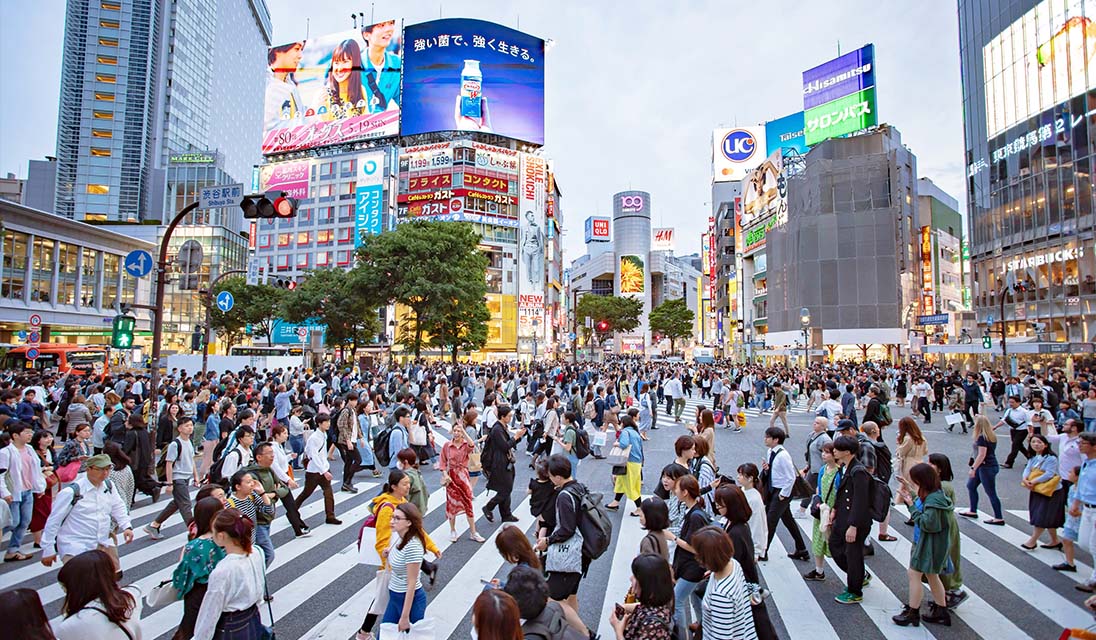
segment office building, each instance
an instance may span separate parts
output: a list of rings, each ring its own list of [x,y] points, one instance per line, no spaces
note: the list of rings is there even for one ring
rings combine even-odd
[[[969,245],[973,279],[973,305],[980,331],[993,330],[995,344],[1002,328],[1010,339],[1087,343],[1096,335],[1096,251],[1094,235],[1092,174],[1096,144],[1096,68],[1092,68],[1096,47],[1093,35],[1096,7],[1094,0],[1020,0],[1009,2],[958,1],[967,175],[967,209],[970,228]]]

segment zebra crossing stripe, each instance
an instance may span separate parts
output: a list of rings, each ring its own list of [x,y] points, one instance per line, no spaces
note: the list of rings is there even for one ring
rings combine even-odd
[[[622,501],[620,510],[620,522],[613,525],[618,529],[609,578],[605,590],[605,608],[622,601],[630,586],[631,562],[639,553],[639,545],[646,533],[639,523],[639,518],[626,515],[630,504]],[[615,638],[615,632],[610,623],[608,615],[603,615],[598,623],[598,633],[603,639]],[[647,495],[641,499],[651,497]]]
[[[771,593],[770,602],[774,604],[787,631],[790,638],[812,638],[816,640],[839,640],[840,636],[833,627],[810,589],[803,579],[794,561],[787,557],[787,552],[778,535],[774,537],[768,553],[768,561],[758,564],[759,571]]]
[[[969,521],[973,524],[989,532],[1015,547],[1027,541],[1031,536],[1007,524],[1002,526],[988,524],[983,521],[992,517],[987,513],[979,511],[977,519],[958,517],[959,521]],[[1075,558],[1075,565],[1078,572],[1056,572],[1079,583],[1086,583],[1093,570],[1091,566]],[[1061,557],[1056,552],[1052,554],[1034,552],[1027,555],[1048,566],[1054,566]],[[1025,518],[1028,514],[1024,510]]]

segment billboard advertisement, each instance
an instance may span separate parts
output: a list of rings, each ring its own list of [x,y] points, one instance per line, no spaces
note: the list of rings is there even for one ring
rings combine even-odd
[[[804,113],[800,111],[765,123],[766,157],[772,155],[775,151],[785,149],[793,149],[800,154],[806,154],[809,148],[805,142],[804,127],[805,129]]]
[[[868,44],[862,48],[839,57],[803,72],[802,76],[803,94],[803,110],[807,110],[863,90],[875,86],[874,45]]]
[[[804,141],[809,147],[827,139],[855,132],[878,124],[875,87],[871,87],[808,110],[804,113]]]
[[[652,249],[658,251],[666,250],[671,251],[674,249],[674,228],[655,228],[652,232],[653,236]]]
[[[519,251],[520,257],[519,280],[519,315],[522,298],[532,304],[539,297],[541,309],[543,306],[545,281],[546,235],[545,230],[546,222],[545,218],[547,178],[547,165],[544,159],[528,153],[521,153],[519,180]],[[543,324],[537,331],[538,336],[543,330]]]
[[[585,224],[585,243],[589,244],[593,242],[601,242],[603,243],[611,241],[610,222],[610,218],[604,217],[591,216],[586,219]]]
[[[405,27],[404,35],[407,45],[404,68],[404,109],[401,130],[403,136],[451,130],[487,132],[536,144],[544,144],[544,40],[491,22],[468,19],[442,19]]]
[[[268,48],[268,72],[264,106],[263,154],[271,154],[381,137],[394,136],[399,133],[402,77],[402,51],[399,28],[394,20]]]
[[[259,190],[264,192],[278,190],[285,192],[288,196],[298,199],[304,199],[309,197],[309,182],[311,167],[311,160],[295,161],[263,165],[259,167]]]
[[[363,234],[376,235],[383,231],[383,186],[385,151],[375,151],[359,155],[357,159],[355,220],[355,247],[360,246]]]
[[[1096,87],[1096,75],[1091,70],[1096,62],[1096,0],[1044,0],[1004,29],[983,48],[987,136],[992,137],[1021,121]],[[1086,64],[1089,68],[1089,79],[1086,83]]]
[[[762,219],[774,216],[780,219],[778,224],[783,224],[787,218],[787,206],[786,201],[787,189],[786,180],[783,174],[783,158],[778,150],[771,155],[749,175],[744,187],[743,200],[743,213],[739,223],[744,228]]]
[[[432,144],[405,147],[400,150],[399,170],[408,172],[445,171],[451,170],[453,163],[452,142],[441,142]]]
[[[720,182],[741,180],[764,159],[763,151],[765,147],[765,127],[739,127],[741,128],[717,129],[713,131],[713,181]]]
[[[619,289],[621,295],[641,295],[645,293],[645,261],[641,255],[623,255],[619,257]]]

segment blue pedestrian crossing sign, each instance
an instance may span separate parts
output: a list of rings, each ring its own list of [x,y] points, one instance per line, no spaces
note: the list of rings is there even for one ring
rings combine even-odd
[[[127,254],[124,260],[124,268],[127,274],[136,278],[144,277],[150,273],[153,263],[151,254],[143,250],[135,250]]]
[[[234,307],[234,296],[228,291],[221,291],[216,298],[216,304],[218,308],[222,313],[226,313]]]

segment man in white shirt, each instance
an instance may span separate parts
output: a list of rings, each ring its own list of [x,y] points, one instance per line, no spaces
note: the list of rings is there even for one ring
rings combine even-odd
[[[664,386],[664,395],[668,398],[673,409],[675,423],[680,423],[683,410],[685,405],[683,387],[678,375],[674,374]]]
[[[926,425],[931,421],[931,405],[932,387],[929,383],[927,377],[923,377],[914,385],[912,389],[914,397],[914,405],[913,409],[914,413],[920,413],[924,416]]]
[[[296,504],[298,511],[303,503],[314,491],[319,486],[323,493],[326,518],[325,523],[338,525],[343,523],[335,517],[334,506],[334,497],[331,485],[332,476],[329,462],[327,458],[327,433],[331,425],[329,414],[319,414],[316,419],[316,428],[306,441],[304,457],[307,459],[305,485],[304,490],[296,499]]]
[[[130,518],[120,493],[107,478],[114,467],[108,455],[100,454],[88,458],[85,475],[59,492],[53,501],[52,509],[44,528],[42,539],[42,564],[48,567],[60,556],[63,563],[81,553],[97,549],[104,551],[111,556],[116,569],[120,570],[116,549],[110,536],[112,520],[122,530],[126,544],[133,541],[133,533]]]
[[[767,460],[763,465],[762,477],[768,498],[767,512],[768,534],[765,558],[768,554],[768,548],[775,534],[777,522],[782,522],[791,534],[796,549],[787,555],[792,559],[806,561],[811,559],[798,526],[790,509],[792,498],[792,491],[798,472],[790,455],[783,445],[786,438],[785,432],[780,427],[769,427],[765,432],[764,441],[769,453]]]
[[[253,463],[252,448],[255,437],[255,430],[250,426],[242,423],[235,431],[236,446],[221,455],[224,460],[221,470],[221,476],[227,480],[233,476],[236,471]],[[240,413],[242,421],[249,410],[245,410]]]
[[[1005,462],[1001,467],[1008,469],[1012,468],[1018,454],[1023,453],[1027,460],[1029,456],[1025,443],[1030,431],[1030,417],[1027,411],[1021,404],[1021,398],[1017,396],[1010,396],[1008,400],[1008,406],[998,423],[993,426],[995,430],[1002,426],[1008,426],[1011,443],[1011,448]]]
[[[24,554],[19,551],[24,536],[33,516],[34,494],[43,493],[47,488],[39,459],[30,446],[34,431],[26,422],[11,422],[8,427],[8,431],[11,436],[11,444],[0,451],[0,469],[6,470],[4,474],[0,474],[0,496],[6,504],[0,504],[0,508],[10,508],[12,522],[8,528],[11,534],[4,561],[20,561],[30,559],[30,555]]]

